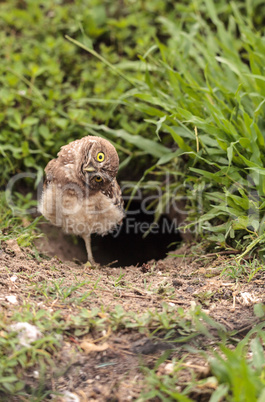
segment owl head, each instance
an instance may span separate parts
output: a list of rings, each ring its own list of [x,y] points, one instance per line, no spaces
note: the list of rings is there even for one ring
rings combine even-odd
[[[87,136],[80,140],[83,144],[80,148],[81,155],[79,169],[79,176],[88,186],[90,190],[97,191],[107,189],[110,184],[117,174],[119,165],[119,159],[115,147],[108,141],[102,138],[98,137]]]

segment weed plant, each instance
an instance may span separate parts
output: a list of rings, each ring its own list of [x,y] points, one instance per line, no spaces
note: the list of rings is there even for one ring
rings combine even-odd
[[[207,234],[207,239],[222,247],[229,245],[246,253],[257,247],[263,253],[264,233],[264,116],[265,112],[264,93],[264,71],[265,59],[264,26],[265,6],[260,0],[232,2],[206,0],[174,2],[136,2],[124,1],[124,8],[107,0],[79,1],[65,3],[39,0],[23,2],[13,0],[1,3],[0,42],[1,63],[0,118],[1,180],[3,185],[15,173],[28,170],[36,172],[36,181],[40,180],[43,167],[63,144],[90,133],[104,136],[114,142],[121,156],[121,175],[137,181],[143,175],[141,183],[151,183],[154,177],[162,184],[165,172],[169,172],[173,179],[168,195],[158,200],[156,219],[163,210],[168,198],[186,196],[190,222],[197,234]],[[79,46],[66,40],[65,35]]]
[[[263,254],[265,236],[264,229],[265,188],[264,184],[265,90],[264,68],[265,64],[265,41],[264,32],[265,6],[263,0],[246,0],[226,2],[222,0],[170,1],[155,0],[137,1],[125,0],[121,3],[108,0],[47,1],[39,0],[11,0],[0,3],[0,151],[1,187],[3,191],[11,176],[25,171],[35,173],[35,181],[22,183],[32,191],[41,179],[43,168],[64,144],[88,134],[103,135],[115,144],[121,158],[120,179],[125,179],[147,191],[158,183],[164,192],[156,205],[156,220],[170,200],[185,197],[190,225],[196,233],[220,247],[231,247],[242,252],[236,264],[227,267],[223,273],[235,279],[246,277],[249,281],[264,267],[258,263],[237,269],[243,256],[255,250]],[[203,335],[212,340],[211,328],[220,335],[220,353],[216,352],[210,361],[212,376],[195,384],[192,380],[186,384],[178,382],[183,367],[181,361],[173,361],[175,368],[171,375],[159,376],[156,370],[163,361],[159,360],[155,369],[146,369],[146,389],[142,400],[149,399],[189,401],[193,392],[208,381],[215,385],[209,392],[211,402],[223,399],[231,401],[264,401],[264,339],[263,322],[242,340],[229,336],[201,310],[170,310],[165,307],[159,312],[150,311],[140,314],[126,312],[120,305],[110,312],[89,309],[81,305],[91,298],[98,283],[88,289],[89,280],[68,287],[61,281],[32,283],[28,291],[51,305],[58,298],[63,306],[75,303],[79,311],[66,317],[64,309],[52,312],[39,306],[35,308],[26,303],[11,314],[1,313],[1,353],[0,397],[23,396],[27,399],[29,395],[41,400],[52,393],[45,381],[46,372],[55,373],[54,356],[60,351],[62,335],[66,340],[73,335],[79,339],[91,332],[114,331],[138,331],[141,335],[170,342],[177,333],[180,346]],[[29,245],[34,236],[36,220],[30,225],[25,217],[14,217],[2,193],[0,201],[1,231],[0,240],[17,238],[21,246]],[[9,330],[11,324],[18,321],[29,322],[37,326],[44,336],[27,349],[19,347],[17,335]],[[39,369],[40,376],[35,390],[30,389],[23,374]],[[31,195],[16,194],[17,207],[32,207]],[[114,291],[118,291],[127,285],[122,274],[112,279]],[[162,285],[158,290],[161,296],[171,297],[171,287]],[[258,305],[255,314],[264,321],[264,308]],[[165,177],[170,174],[170,186],[165,186]],[[212,295],[204,294],[204,301]]]
[[[147,150],[157,160],[151,171],[167,171],[174,175],[175,186],[171,187],[171,198],[179,196],[179,191],[188,198],[187,206],[191,211],[190,218],[198,233],[210,233],[208,239],[224,247],[229,244],[238,249],[245,249],[244,255],[259,244],[263,252],[264,234],[264,138],[265,134],[264,117],[265,110],[264,95],[264,30],[258,29],[255,22],[258,9],[265,11],[258,3],[250,8],[247,3],[215,3],[211,0],[176,6],[174,10],[182,16],[177,23],[172,21],[169,16],[157,18],[168,39],[165,44],[158,38],[140,59],[146,66],[145,77],[141,80],[125,76],[132,83],[132,89],[123,94],[122,99],[127,101],[128,106],[139,111],[150,125],[154,125],[157,137],[167,146],[163,148],[153,138],[147,148],[146,140],[139,141],[138,148]],[[92,126],[90,132],[106,133],[136,145],[135,136],[123,130],[112,130],[106,127]],[[111,65],[114,71],[121,76],[118,66]],[[93,51],[85,49],[94,55]]]

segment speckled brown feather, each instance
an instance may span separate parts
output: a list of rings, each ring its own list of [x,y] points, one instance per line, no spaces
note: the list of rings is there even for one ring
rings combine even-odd
[[[121,190],[119,185],[118,184],[116,179],[113,180],[113,181],[106,191],[103,190],[102,193],[111,199],[112,199],[113,204],[123,211],[124,209],[124,199],[123,201]]]
[[[57,158],[50,161],[45,168],[46,178],[44,184],[42,199],[39,208],[40,212],[55,225],[62,227],[65,232],[78,234],[83,237],[88,234],[93,233],[105,234],[121,222],[124,216],[123,205],[123,201],[120,188],[115,177],[117,173],[119,162],[117,152],[111,143],[99,137],[87,136],[62,147],[58,153]],[[93,179],[93,175],[87,179],[85,166],[90,163],[94,164],[96,171],[95,175],[100,175],[103,177],[102,184],[97,185]],[[104,163],[99,163],[95,160],[95,156],[99,150],[104,152],[105,158]],[[81,224],[85,225],[83,232],[80,230]],[[71,227],[68,225],[71,220]],[[78,212],[73,212],[77,208]]]

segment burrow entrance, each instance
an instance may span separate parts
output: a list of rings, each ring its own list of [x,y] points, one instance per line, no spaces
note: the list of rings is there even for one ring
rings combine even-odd
[[[168,252],[177,248],[182,239],[174,224],[166,215],[162,215],[156,225],[152,226],[147,236],[143,236],[154,220],[154,214],[147,214],[141,211],[136,214],[130,214],[129,210],[123,224],[118,231],[107,235],[103,237],[95,235],[93,235],[92,240],[93,253],[95,260],[104,265],[117,260],[112,266],[116,266],[141,265],[153,259],[157,260],[165,258]],[[129,209],[135,210],[137,206],[134,202]]]
[[[166,215],[162,215],[159,220],[146,237],[143,236],[154,220],[154,213],[145,213],[141,211],[138,202],[132,202],[132,203],[123,224],[118,230],[103,237],[98,235],[92,235],[92,250],[95,261],[103,265],[109,265],[115,267],[142,264],[147,262],[153,259],[157,260],[165,258],[168,252],[176,249],[182,240],[180,235],[177,231],[174,223]],[[86,252],[84,243],[82,239],[64,235],[61,229],[48,224],[43,224],[41,228],[47,236],[47,239],[42,238],[38,240],[37,246],[42,252],[51,256],[56,256],[63,260],[70,260],[77,259],[82,262],[86,262]]]

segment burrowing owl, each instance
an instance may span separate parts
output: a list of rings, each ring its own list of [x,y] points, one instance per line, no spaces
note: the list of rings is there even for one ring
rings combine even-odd
[[[56,159],[51,160],[45,168],[46,178],[44,184],[43,192],[39,207],[40,212],[55,225],[63,228],[66,233],[72,233],[83,237],[86,245],[88,260],[93,265],[94,261],[91,249],[91,234],[96,233],[104,235],[113,230],[117,225],[121,224],[124,214],[122,197],[120,188],[115,178],[118,171],[119,163],[119,159],[116,151],[113,145],[108,141],[99,137],[88,136],[78,140],[74,141],[62,147]]]

